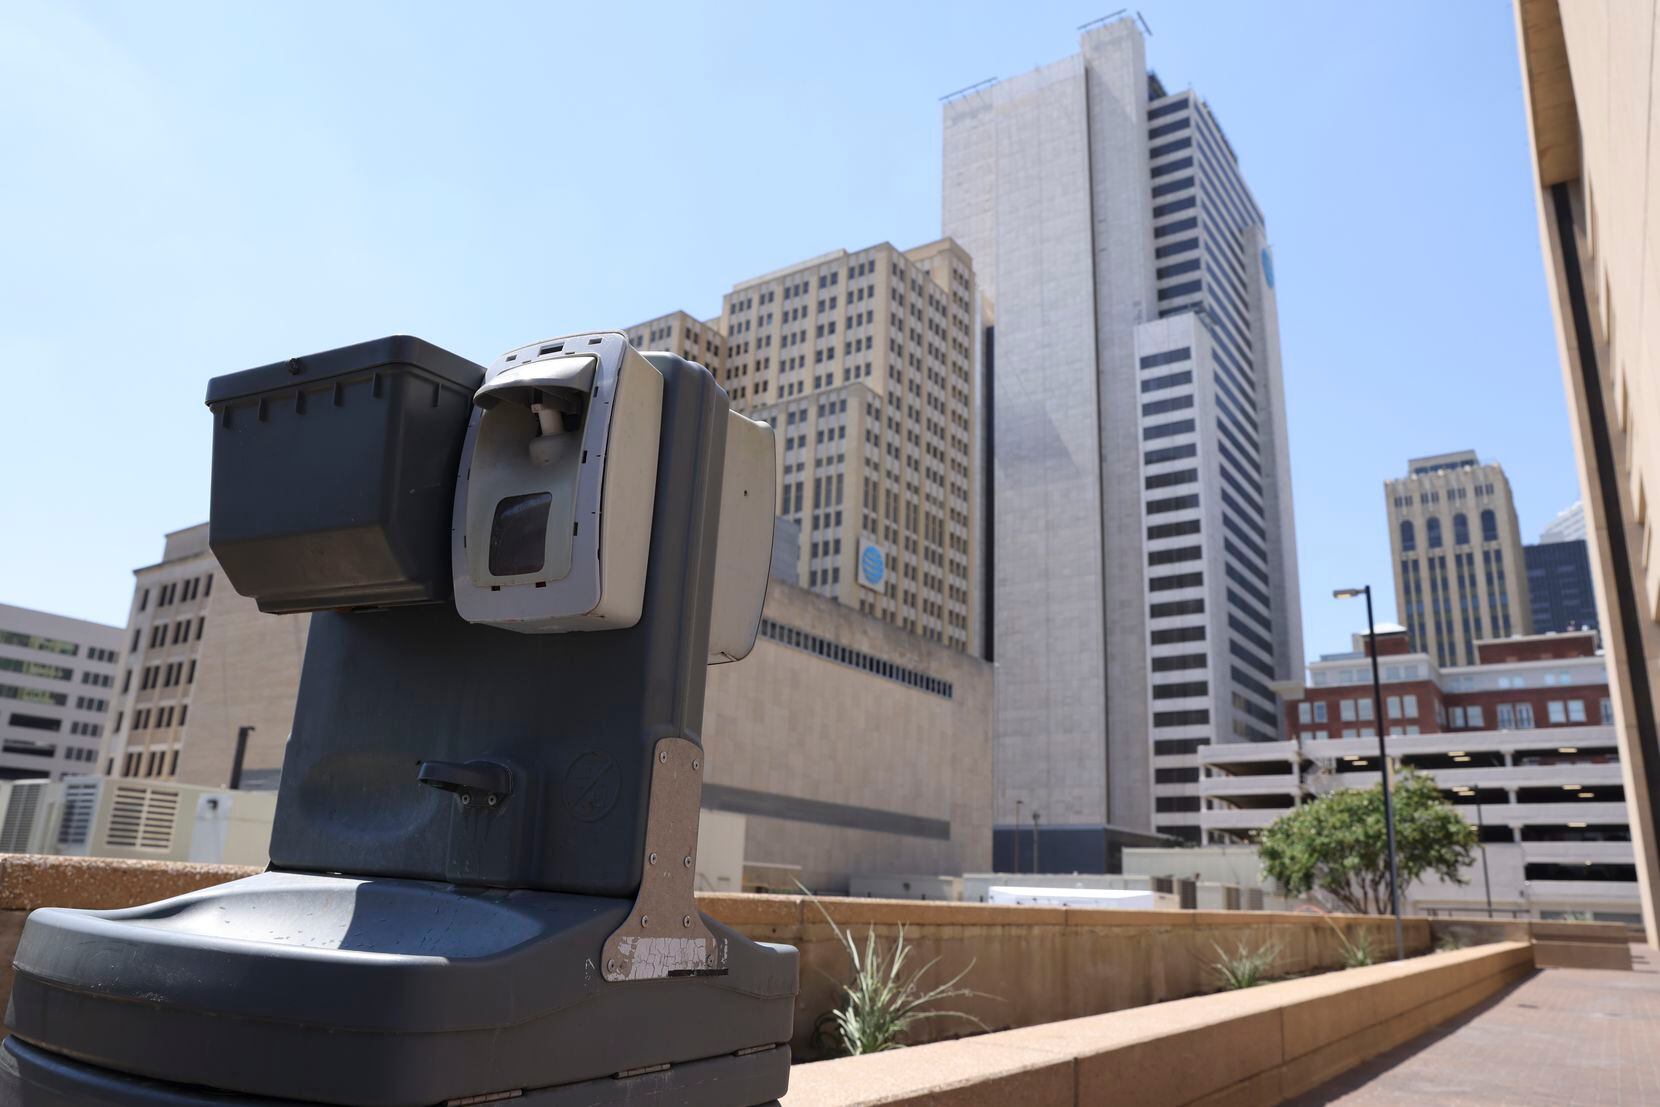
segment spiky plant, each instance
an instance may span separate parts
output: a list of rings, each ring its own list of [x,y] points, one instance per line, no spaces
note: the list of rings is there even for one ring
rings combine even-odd
[[[1242,939],[1231,954],[1213,941],[1213,946],[1220,959],[1211,965],[1223,990],[1234,990],[1253,987],[1266,982],[1270,977],[1279,954],[1279,945],[1272,942],[1251,950]]]
[[[985,1025],[975,1016],[959,1011],[934,1009],[932,1005],[943,1000],[988,995],[962,985],[974,962],[945,982],[928,987],[923,980],[939,961],[937,957],[911,970],[914,948],[907,945],[903,925],[891,947],[879,942],[873,927],[868,927],[862,946],[850,932],[839,927],[812,894],[808,893],[850,958],[853,972],[851,981],[841,985],[844,998],[840,1006],[821,1017],[820,1026],[848,1056],[902,1048],[906,1033],[919,1022],[931,1019],[958,1018],[984,1031]]]
[[[1339,928],[1338,935],[1340,950],[1340,959],[1344,968],[1354,968],[1372,965],[1376,960],[1372,935],[1369,930],[1362,929],[1352,941]]]

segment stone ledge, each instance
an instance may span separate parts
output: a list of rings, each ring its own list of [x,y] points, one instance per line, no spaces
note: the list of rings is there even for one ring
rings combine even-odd
[[[972,1107],[1011,1102],[1050,1107],[1106,1102],[1132,1107],[1279,1103],[1468,1009],[1533,970],[1531,945],[1507,942],[1258,987],[874,1055],[800,1065],[793,1070],[786,1107],[883,1106]]]
[[[0,910],[24,911],[47,906],[65,906],[90,909],[115,909],[151,902],[258,873],[258,869],[232,865],[21,854],[0,854]]]
[[[1566,968],[1629,971],[1633,966],[1629,942],[1614,944],[1603,941],[1583,942],[1541,939],[1535,943],[1535,961],[1539,968]]]

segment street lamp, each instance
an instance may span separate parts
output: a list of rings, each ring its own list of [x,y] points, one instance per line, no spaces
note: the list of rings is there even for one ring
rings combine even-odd
[[[1487,913],[1489,920],[1494,917],[1487,853],[1485,846],[1485,828],[1480,798],[1478,789],[1475,793],[1475,800],[1478,828],[1478,845],[1481,853]]]
[[[1018,798],[1015,802],[1016,814],[1013,837],[1014,857],[1014,870],[1015,874],[1020,874],[1020,852],[1021,812],[1024,801]]]
[[[1368,584],[1358,588],[1337,589],[1333,593],[1334,598],[1343,599],[1364,595],[1366,603],[1374,699],[1375,728],[1378,740],[1390,881],[1391,910],[1395,921],[1397,960],[1404,960],[1404,941],[1400,899],[1395,828],[1392,801],[1391,775],[1386,743],[1386,720],[1384,714],[1371,588]]]
[[[1460,796],[1472,799],[1475,805],[1478,831],[1478,846],[1481,852],[1487,914],[1489,919],[1494,918],[1487,854],[1485,847],[1485,828],[1479,792],[1476,787],[1455,787],[1454,792]]]
[[[1034,874],[1041,874],[1039,830],[1040,812],[1034,809],[1032,817],[1034,845],[1033,846],[1033,856]]]

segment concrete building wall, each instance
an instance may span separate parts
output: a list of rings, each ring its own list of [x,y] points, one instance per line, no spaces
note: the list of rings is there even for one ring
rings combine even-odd
[[[161,563],[137,569],[125,645],[128,649],[110,710],[102,758],[88,772],[223,787],[228,783],[238,727],[255,726],[245,757],[244,788],[274,787],[289,730],[309,615],[263,615],[252,600],[235,593],[209,549],[207,523],[168,534]]]
[[[1660,701],[1653,686],[1660,652],[1660,559],[1649,499],[1660,484],[1660,379],[1653,370],[1660,357],[1660,222],[1652,218],[1660,171],[1660,57],[1653,48],[1660,18],[1653,0],[1516,0],[1517,29],[1547,285],[1551,294],[1584,500],[1592,567],[1599,586],[1599,619],[1611,662],[1611,683],[1648,940],[1660,945],[1660,844],[1656,840],[1655,802],[1660,801]]]
[[[126,636],[121,628],[0,603],[0,780],[46,777],[53,779],[94,771],[110,702],[114,698],[121,652]]]
[[[176,778],[181,783],[224,787],[230,781],[239,727],[253,726],[244,756],[241,788],[262,790],[276,787],[292,722],[310,615],[273,615],[260,612],[254,600],[239,595],[227,586],[214,592],[207,610],[207,630],[198,654],[198,673]]]
[[[814,892],[845,892],[849,874],[953,874],[989,867],[991,859],[991,666],[958,651],[930,643],[811,592],[772,582],[766,599],[764,634],[745,661],[710,668],[702,736],[709,756],[704,806],[746,815],[745,863],[800,866],[801,880]],[[873,663],[902,670],[903,681],[858,667]],[[929,688],[912,683],[919,675],[932,679]]]

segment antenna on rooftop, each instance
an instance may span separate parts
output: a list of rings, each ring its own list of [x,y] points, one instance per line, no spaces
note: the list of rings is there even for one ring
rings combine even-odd
[[[994,76],[946,94],[939,98],[939,102],[945,102],[967,94],[996,83],[998,78]]]
[[[1090,21],[1078,26],[1077,30],[1081,32],[1106,23],[1123,15],[1129,10],[1127,9],[1120,9],[1109,14]]]
[[[1141,11],[1137,10],[1135,14],[1137,19],[1145,33],[1149,36],[1154,35],[1151,30]]]

